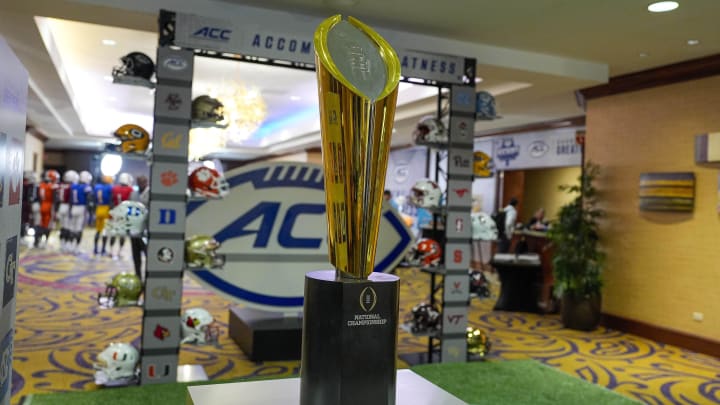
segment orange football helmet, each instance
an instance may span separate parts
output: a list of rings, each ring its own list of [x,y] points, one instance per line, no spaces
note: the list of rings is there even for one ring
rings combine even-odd
[[[45,172],[45,176],[44,177],[46,182],[57,183],[58,183],[60,179],[60,175],[58,171],[56,170],[50,169]]]
[[[120,151],[124,153],[144,153],[148,150],[150,143],[150,134],[143,128],[134,124],[125,124],[118,128],[113,135],[120,140],[121,144],[120,147]]]
[[[425,267],[433,267],[439,265],[442,253],[442,249],[439,243],[431,239],[425,238],[419,240],[413,248],[408,252],[406,260],[410,265]]]
[[[213,198],[224,198],[229,192],[229,185],[224,176],[214,169],[204,166],[194,169],[188,178],[188,186],[193,196]]]

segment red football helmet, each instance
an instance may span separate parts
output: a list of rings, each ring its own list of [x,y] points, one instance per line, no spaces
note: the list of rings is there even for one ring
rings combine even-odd
[[[229,185],[223,176],[217,170],[203,166],[194,170],[190,175],[188,179],[188,184],[192,195],[196,196],[212,198],[224,198],[229,192]]]
[[[440,261],[442,253],[442,249],[439,243],[431,239],[424,238],[419,240],[413,248],[408,252],[407,259],[408,263],[415,266],[430,267],[437,266]]]

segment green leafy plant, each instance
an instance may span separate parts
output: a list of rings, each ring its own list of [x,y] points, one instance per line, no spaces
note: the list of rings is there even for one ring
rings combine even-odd
[[[561,185],[558,189],[577,196],[559,210],[557,219],[552,225],[548,233],[553,245],[554,250],[553,259],[555,291],[556,295],[560,297],[567,293],[577,298],[586,297],[600,293],[602,286],[601,272],[605,256],[599,249],[599,241],[597,220],[604,215],[604,211],[597,207],[597,192],[593,184],[600,172],[600,167],[588,161],[584,167],[576,185]]]

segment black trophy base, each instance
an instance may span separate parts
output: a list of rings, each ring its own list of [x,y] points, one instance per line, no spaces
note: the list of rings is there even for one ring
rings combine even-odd
[[[396,367],[399,300],[399,277],[383,273],[373,273],[368,280],[357,281],[335,280],[335,270],[308,272],[305,279],[303,335],[301,369],[301,405],[394,405],[396,398]]]
[[[230,307],[229,312],[229,319],[228,328],[230,336],[247,356],[252,361],[268,361],[299,360],[301,356],[302,328],[302,315],[290,316],[280,313],[265,311],[249,308]]]

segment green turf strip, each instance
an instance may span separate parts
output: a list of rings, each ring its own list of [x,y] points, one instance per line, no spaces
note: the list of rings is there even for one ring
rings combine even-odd
[[[411,370],[461,399],[473,405],[485,404],[542,405],[546,404],[589,405],[599,404],[608,405],[631,405],[639,403],[621,395],[571,376],[532,360],[520,360],[516,361],[481,362],[419,365]]]
[[[596,404],[609,405],[633,405],[637,402],[606,389],[573,377],[532,360],[508,361],[421,365],[412,368],[413,371],[461,399],[471,404],[514,405],[592,405]],[[200,385],[233,382],[245,380],[228,380],[182,384],[162,384],[137,387],[99,389],[94,391],[47,394],[36,394],[29,396],[22,405],[183,405],[187,398],[187,385]]]

